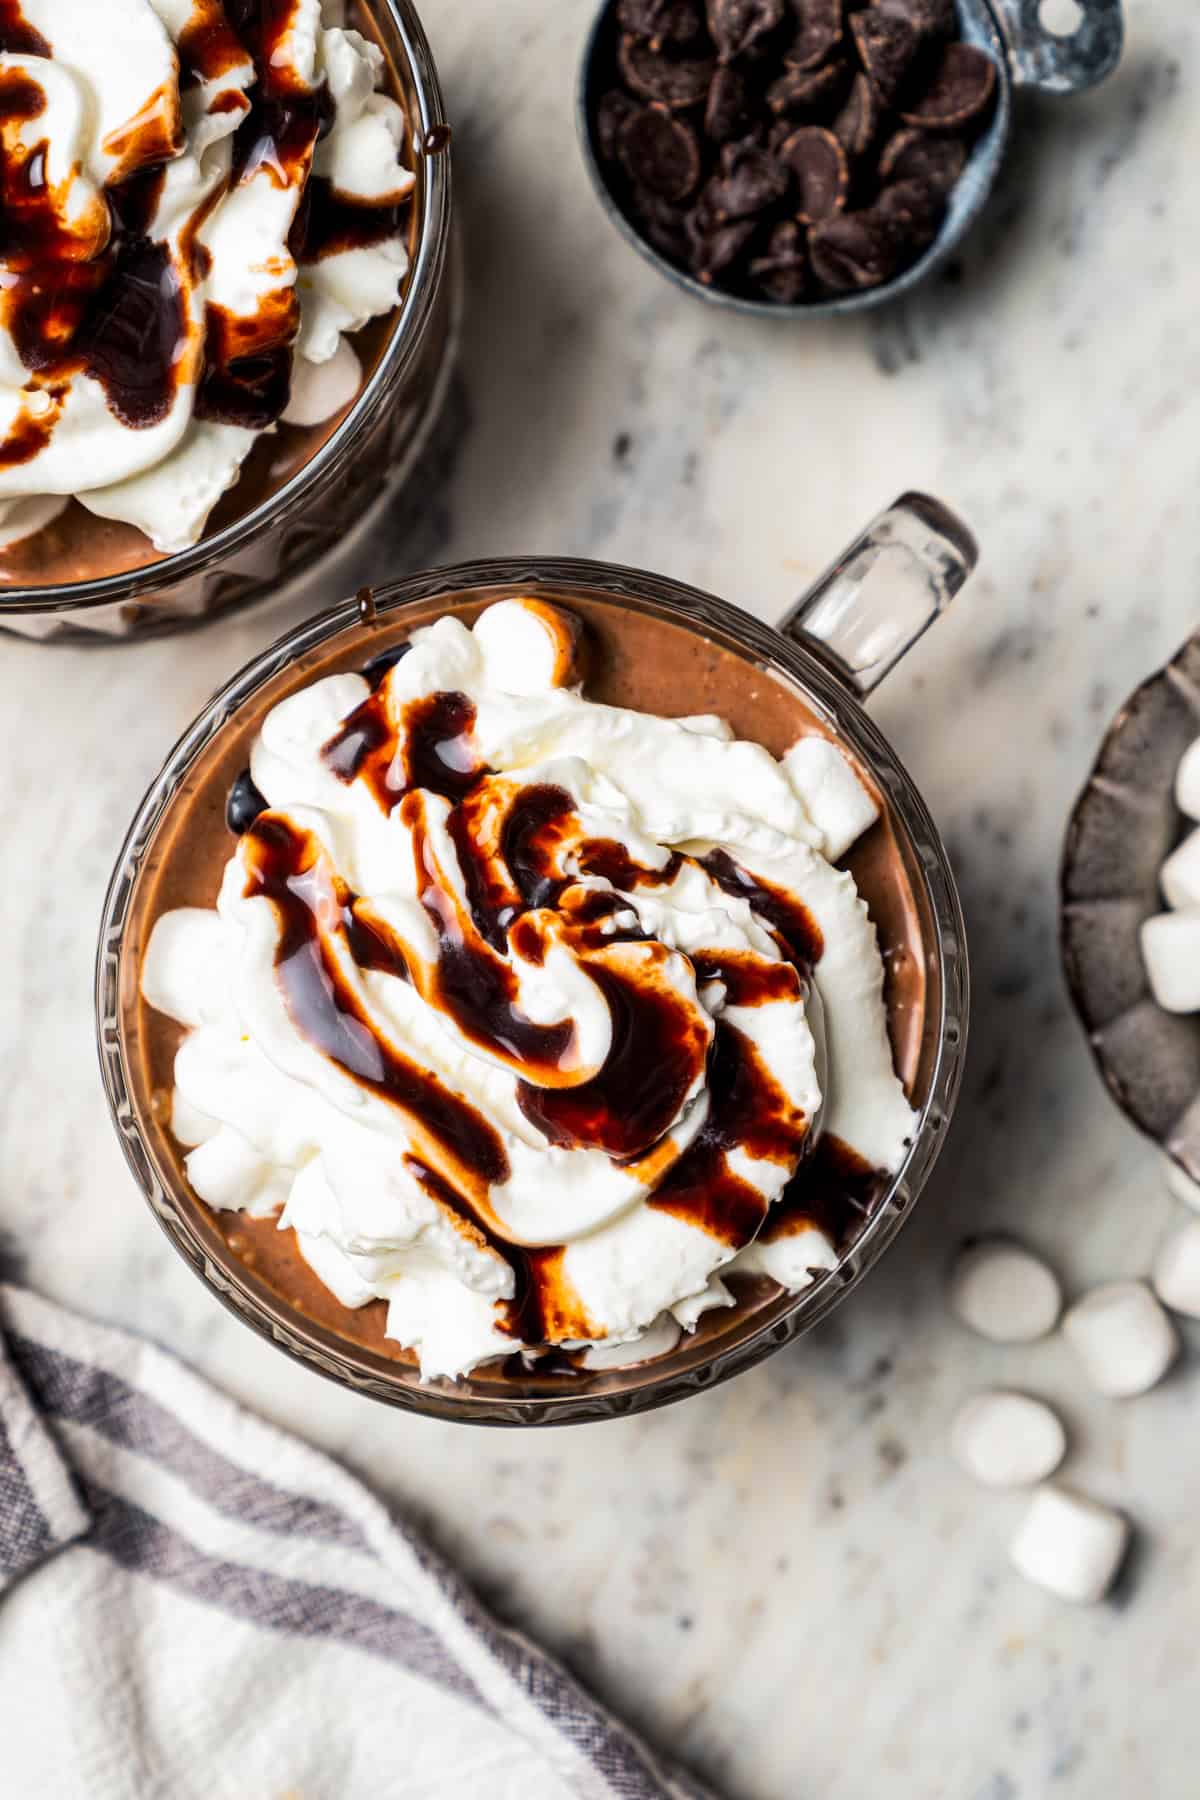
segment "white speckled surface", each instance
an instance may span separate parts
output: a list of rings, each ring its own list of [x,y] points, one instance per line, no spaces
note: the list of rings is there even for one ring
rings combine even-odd
[[[1200,236],[1200,21],[1177,0],[1136,0],[1123,71],[1093,97],[1023,106],[1003,189],[952,280],[873,321],[781,328],[712,312],[661,283],[610,231],[591,196],[573,140],[572,85],[590,5],[507,0],[501,9],[425,0],[457,127],[457,175],[471,286],[464,382],[469,418],[452,478],[377,571],[483,553],[554,549],[666,569],[769,616],[800,589],[869,514],[905,486],[927,486],[964,511],[982,539],[984,571],[875,707],[940,817],[959,871],[971,932],[977,996],[968,1079],[949,1151],[908,1233],[832,1324],[726,1387],[656,1416],[560,1433],[495,1435],[405,1418],[342,1394],[278,1356],[225,1314],[167,1246],[132,1188],[105,1113],[92,1044],[91,962],[103,885],[135,800],[200,701],[283,622],[259,618],[141,647],[76,652],[0,641],[5,754],[0,1222],[7,1260],[44,1292],[158,1336],[247,1400],[341,1455],[419,1517],[503,1611],[545,1638],[612,1702],[736,1800],[1193,1796],[1199,1755],[1196,1345],[1163,1389],[1129,1406],[1088,1400],[1061,1344],[1010,1352],[970,1341],[945,1314],[942,1269],[962,1233],[1017,1228],[1055,1260],[1069,1285],[1146,1268],[1171,1212],[1153,1159],[1102,1094],[1063,996],[1055,948],[1055,881],[1061,827],[1109,713],[1197,622],[1200,570],[1194,396],[1200,385],[1195,248]],[[1073,1430],[1068,1477],[1127,1508],[1139,1524],[1138,1552],[1112,1605],[1077,1613],[1019,1582],[1004,1556],[1021,1502],[975,1492],[949,1462],[944,1435],[954,1403],[987,1382],[1022,1383],[1061,1402]]]

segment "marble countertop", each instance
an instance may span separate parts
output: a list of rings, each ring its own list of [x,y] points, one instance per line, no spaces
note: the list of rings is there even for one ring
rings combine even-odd
[[[479,554],[555,549],[666,570],[770,617],[807,583],[871,513],[910,485],[938,492],[973,523],[984,549],[981,573],[875,704],[946,832],[968,915],[976,994],[968,1074],[949,1148],[906,1234],[832,1322],[729,1385],[656,1415],[565,1431],[491,1434],[397,1415],[336,1390],[274,1352],[222,1311],[155,1228],[126,1171],[105,1111],[93,1048],[90,971],[102,892],[131,810],[170,745],[214,686],[286,623],[280,611],[141,646],[76,651],[0,640],[5,842],[0,1251],[7,1266],[50,1295],[157,1336],[250,1403],[341,1456],[421,1521],[496,1607],[556,1648],[604,1697],[734,1800],[1189,1796],[1197,1791],[1200,1574],[1196,1513],[1197,1346],[1159,1391],[1124,1406],[1089,1398],[1059,1343],[1008,1352],[968,1339],[944,1310],[944,1265],[964,1233],[1015,1229],[1055,1260],[1069,1286],[1145,1269],[1171,1212],[1153,1156],[1107,1102],[1064,998],[1056,953],[1055,874],[1065,814],[1114,707],[1196,624],[1200,578],[1194,393],[1200,386],[1195,247],[1200,235],[1200,18],[1174,0],[1137,0],[1122,71],[1091,97],[1021,105],[1011,159],[989,215],[946,281],[873,319],[791,326],[727,316],[669,288],[618,240],[596,206],[573,142],[572,84],[591,5],[505,0],[487,31],[464,0],[423,0],[450,100],[469,295],[457,455],[446,479],[372,555],[372,574]],[[993,1382],[1023,1384],[1060,1402],[1073,1432],[1069,1477],[1127,1509],[1139,1527],[1136,1553],[1111,1604],[1074,1612],[1014,1576],[1005,1554],[1021,1501],[978,1492],[948,1463],[946,1421],[960,1397]]]

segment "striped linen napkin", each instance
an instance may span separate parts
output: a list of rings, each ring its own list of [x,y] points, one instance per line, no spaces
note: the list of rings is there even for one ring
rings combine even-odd
[[[0,1789],[14,1800],[416,1800],[708,1800],[707,1790],[661,1760],[590,1698],[560,1665],[486,1613],[460,1578],[338,1465],[238,1407],[167,1354],[132,1336],[85,1321],[23,1290],[0,1286]]]

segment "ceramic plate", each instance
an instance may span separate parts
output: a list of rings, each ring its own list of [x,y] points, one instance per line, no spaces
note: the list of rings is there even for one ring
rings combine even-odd
[[[1167,666],[1136,690],[1109,728],[1090,778],[1076,803],[1067,832],[1061,879],[1061,943],[1068,986],[1103,1078],[1119,1106],[1138,1128],[1160,1144],[1193,1178],[1200,1179],[1200,1016],[1167,1014],[1151,997],[1137,937],[1142,921],[1163,909],[1157,877],[1163,859],[1191,826],[1174,804],[1174,778],[1181,756],[1200,731],[1200,631],[1187,642]]]

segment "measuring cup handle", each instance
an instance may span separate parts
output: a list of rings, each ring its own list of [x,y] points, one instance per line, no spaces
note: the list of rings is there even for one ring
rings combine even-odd
[[[880,514],[779,622],[780,632],[817,652],[860,697],[867,697],[948,605],[976,565],[978,553],[973,533],[944,504],[928,495],[908,492]]]
[[[1081,16],[1073,33],[1061,36],[1047,29],[1041,21],[1042,0],[990,0],[1007,42],[1013,79],[1019,85],[1058,95],[1082,91],[1101,82],[1116,68],[1122,52],[1124,32],[1122,0],[1076,0]]]

